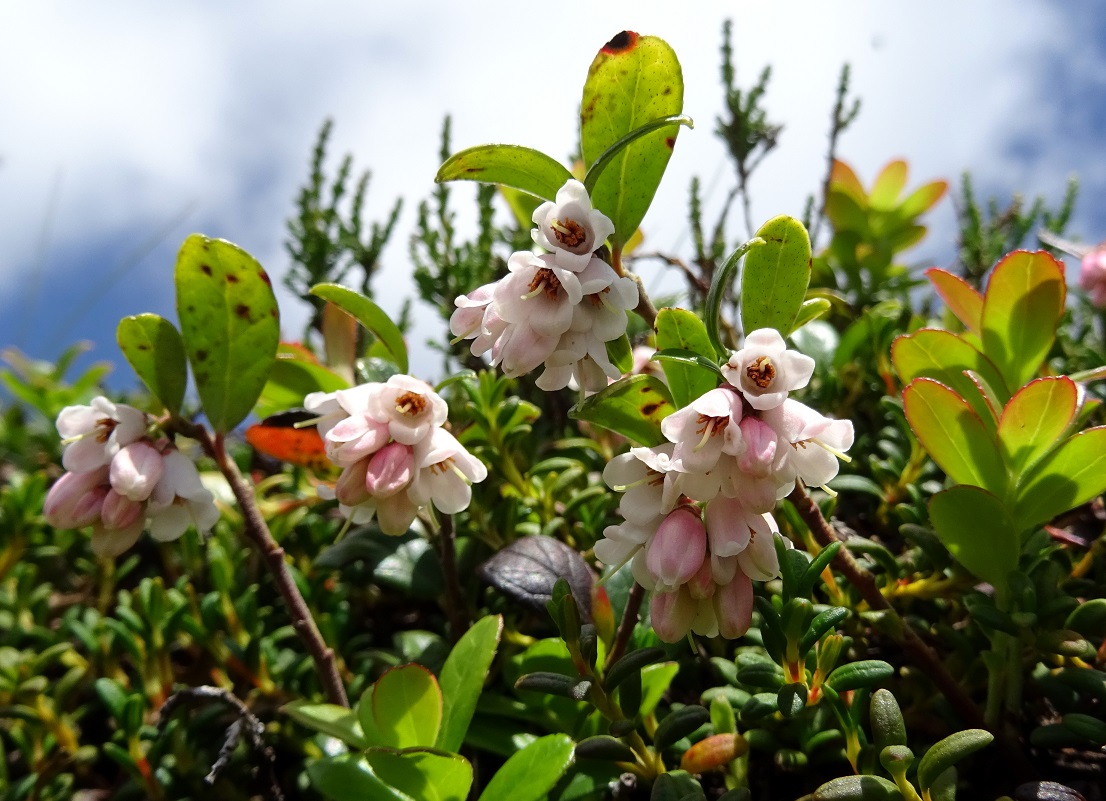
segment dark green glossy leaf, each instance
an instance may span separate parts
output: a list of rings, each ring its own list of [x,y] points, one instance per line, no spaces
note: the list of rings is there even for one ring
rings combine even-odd
[[[589,68],[581,104],[581,146],[584,162],[590,167],[616,142],[647,123],[682,113],[684,87],[680,65],[673,50],[661,38],[624,31],[616,36],[602,48]],[[635,140],[615,155],[599,177],[591,194],[593,205],[609,217],[615,226],[612,245],[617,254],[636,230],[649,207],[670,158],[679,127],[666,127]]]
[[[900,708],[893,694],[888,690],[882,688],[875,691],[872,695],[869,712],[874,744],[878,753],[888,746],[905,746],[907,742],[907,736],[904,722]]]
[[[885,661],[879,660],[863,660],[847,663],[838,667],[832,671],[827,679],[826,684],[839,693],[864,687],[870,688],[889,679],[895,672],[894,667]]]
[[[641,445],[652,446],[666,441],[660,431],[660,422],[675,410],[668,387],[656,377],[647,375],[633,375],[618,380],[598,393],[587,398],[569,414],[572,418],[592,423],[616,432]]]
[[[408,355],[401,331],[386,313],[372,301],[359,293],[341,285],[329,283],[313,286],[310,293],[334,304],[354,317],[383,344],[401,373],[408,373]]]
[[[917,777],[919,787],[925,794],[942,773],[968,755],[989,744],[994,738],[991,733],[981,729],[970,729],[955,733],[941,740],[928,750],[919,763]]]
[[[541,801],[546,798],[553,787],[572,763],[575,745],[571,738],[564,734],[551,734],[540,738],[512,756],[495,772],[478,801]]]
[[[741,315],[743,330],[748,333],[758,329],[773,328],[786,337],[792,331],[810,280],[812,257],[810,240],[806,230],[798,220],[787,216],[777,216],[761,226],[755,235],[765,241],[764,245],[751,250],[746,258],[742,273],[741,294]]]
[[[123,318],[117,328],[117,342],[123,354],[138,376],[152,393],[170,413],[175,415],[179,413],[187,382],[187,368],[185,350],[180,334],[171,322],[155,314],[142,314]]]
[[[689,735],[701,726],[709,722],[710,714],[706,708],[696,705],[688,705],[677,710],[670,712],[658,725],[653,738],[654,744],[658,751],[668,747],[684,737]]]
[[[569,170],[552,157],[531,148],[515,145],[489,144],[469,148],[453,154],[439,169],[434,181],[471,180],[486,183],[498,184],[516,189],[546,200],[553,200],[557,192],[572,176]]]
[[[230,431],[249,414],[269,377],[279,342],[279,313],[269,277],[253,257],[231,243],[194,234],[186,239],[179,252],[175,272],[178,316],[185,349],[204,412],[214,429],[220,433]]]
[[[498,615],[489,615],[476,623],[465,633],[453,648],[443,666],[439,681],[443,699],[443,710],[442,723],[434,746],[443,750],[453,752],[459,751],[496,652],[503,627],[502,617]]]
[[[722,341],[720,317],[722,304],[741,259],[751,250],[766,244],[762,238],[756,237],[736,248],[718,270],[714,273],[705,303],[704,312],[704,320],[710,340],[719,358],[728,359],[731,349]]]
[[[813,795],[814,801],[902,801],[903,797],[894,783],[877,776],[847,776],[834,779],[820,786]]]
[[[705,325],[697,315],[687,310],[675,308],[664,308],[659,311],[655,322],[657,355],[653,357],[661,361],[676,406],[681,408],[717,386],[721,374],[715,361],[715,352]],[[663,354],[679,354],[684,358],[678,359],[666,358]]]
[[[1001,501],[991,493],[979,487],[957,486],[942,491],[933,496],[929,504],[930,517],[939,538],[957,561],[1001,591],[1006,587],[1008,574],[1016,568],[1020,549],[1018,527]]]

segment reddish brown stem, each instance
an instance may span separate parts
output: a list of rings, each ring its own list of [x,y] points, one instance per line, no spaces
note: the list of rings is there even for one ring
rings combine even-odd
[[[198,441],[209,456],[213,459],[228,482],[243,513],[245,534],[260,551],[288,610],[292,625],[311,656],[328,700],[332,703],[348,708],[349,704],[334,652],[325,642],[304,599],[295,582],[285,560],[285,552],[273,537],[258,507],[253,487],[243,476],[234,461],[227,455],[222,434],[213,438],[206,427],[182,420],[174,420],[174,427],[183,434]]]
[[[451,641],[456,643],[470,627],[470,618],[464,593],[461,585],[456,562],[455,535],[452,516],[444,513],[441,519],[438,533],[446,596],[446,609],[450,622]]]
[[[625,651],[634,628],[638,621],[640,608],[644,598],[645,591],[643,586],[635,582],[629,594],[624,612],[613,644],[607,658],[605,666],[607,669],[612,665],[622,656]]]

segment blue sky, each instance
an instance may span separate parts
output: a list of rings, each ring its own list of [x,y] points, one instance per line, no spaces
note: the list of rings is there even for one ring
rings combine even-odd
[[[368,217],[381,218],[400,194],[407,200],[399,231],[386,251],[376,299],[392,312],[411,294],[407,245],[417,203],[432,191],[442,116],[452,114],[455,148],[495,141],[531,145],[560,158],[574,147],[579,90],[596,49],[622,28],[662,36],[675,48],[685,70],[685,109],[699,125],[683,133],[645,228],[649,248],[687,255],[686,200],[690,177],[701,175],[716,207],[731,183],[721,146],[711,132],[722,102],[717,69],[721,21],[733,18],[739,82],[747,86],[769,62],[774,70],[767,106],[785,128],[780,146],[753,180],[754,219],[799,212],[824,170],[826,127],[840,64],[848,60],[864,110],[838,151],[869,182],[884,162],[902,156],[912,164],[911,184],[972,170],[980,191],[1006,200],[1015,190],[1059,202],[1068,174],[1078,173],[1083,187],[1072,235],[1094,243],[1106,237],[1106,15],[1096,0],[1059,4],[1022,0],[896,4],[877,2],[695,2],[695,12],[675,17],[671,2],[456,3],[270,2],[159,4],[124,2],[90,4],[0,1],[0,346],[16,345],[34,357],[54,359],[67,343],[84,338],[96,343],[90,358],[118,360],[113,333],[119,317],[149,310],[173,318],[172,268],[177,246],[192,230],[229,239],[252,251],[277,279],[287,269],[283,232],[320,123],[333,116],[332,154],[353,153],[356,167],[372,170]],[[951,262],[955,235],[953,207],[947,200],[930,215],[931,237],[912,254],[921,267]],[[412,334],[413,371],[432,378],[440,363],[420,342],[445,332],[425,322]],[[303,312],[282,297],[286,336],[298,335]],[[114,387],[132,382],[125,365],[115,371]]]

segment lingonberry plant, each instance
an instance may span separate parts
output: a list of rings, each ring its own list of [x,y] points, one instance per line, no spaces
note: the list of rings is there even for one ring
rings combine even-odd
[[[823,249],[796,217],[777,215],[730,247],[723,212],[708,246],[697,182],[690,201],[696,261],[659,254],[688,280],[689,300],[657,307],[642,284],[641,226],[677,143],[689,135],[679,60],[662,38],[623,31],[600,49],[583,82],[578,161],[570,165],[523,145],[481,145],[450,154],[447,125],[434,212],[423,204],[413,251],[421,293],[449,324],[439,343],[451,372],[432,387],[430,365],[409,364],[402,314],[390,315],[367,295],[396,212],[361,243],[363,181],[348,222],[335,206],[320,212],[327,123],[292,230],[293,282],[313,311],[305,342],[285,342],[268,273],[238,246],[194,234],[182,244],[174,272],[178,322],[144,314],[120,321],[117,344],[150,394],[122,403],[98,392],[98,371],[65,384],[64,370],[8,356],[7,388],[57,427],[53,441],[12,410],[2,438],[12,457],[0,504],[5,534],[0,568],[0,798],[58,798],[79,792],[125,798],[252,797],[463,801],[621,799],[813,799],[817,801],[1092,798],[1106,735],[1105,432],[1095,381],[1105,376],[1099,250],[1086,252],[1081,281],[1089,296],[1070,302],[1062,264],[1046,250],[1003,255],[978,291],[972,266],[926,273],[950,314],[929,320],[916,273],[897,258],[926,234],[919,219],[948,188],[934,180],[902,197],[908,166],[891,161],[868,190],[832,150],[856,112],[844,70],[832,119],[830,164],[813,228],[831,227]],[[719,129],[734,158],[747,218],[750,175],[781,135],[760,107],[769,72],[745,95],[737,88],[727,27],[722,60],[729,119]],[[449,206],[451,181],[479,181],[477,238],[460,243]],[[968,202],[963,252],[983,253],[981,210]],[[331,281],[356,263],[366,270],[361,292]],[[495,194],[505,199],[512,223],[495,223]]]

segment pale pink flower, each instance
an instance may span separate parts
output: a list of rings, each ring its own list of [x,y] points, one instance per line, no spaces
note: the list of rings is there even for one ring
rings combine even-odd
[[[320,435],[323,439],[328,458],[338,466],[347,466],[376,451],[388,441],[388,427],[386,419],[378,419],[369,412],[370,403],[382,385],[378,383],[367,383],[331,393],[309,393],[304,400],[304,407],[319,416],[316,424]]]
[[[123,447],[112,459],[109,470],[109,476],[112,489],[133,501],[142,501],[147,500],[164,472],[163,455],[148,441],[141,440]]]
[[[144,412],[124,404],[115,404],[102,395],[93,399],[89,406],[68,406],[61,410],[56,421],[57,432],[61,435],[64,448],[62,459],[63,467],[73,472],[86,472],[107,464],[121,448],[140,439],[145,433],[147,419]]]
[[[660,524],[656,533],[646,547],[646,565],[649,571],[656,579],[656,589],[662,592],[671,591],[688,582],[700,568],[707,555],[707,538],[698,507],[681,506],[669,513]]]
[[[99,520],[104,499],[110,489],[109,476],[109,469],[106,465],[93,470],[79,473],[65,472],[51,487],[45,499],[43,509],[44,516],[48,524],[59,529],[78,529],[90,525]]]
[[[682,640],[691,629],[699,610],[699,603],[692,597],[688,588],[680,587],[672,591],[653,593],[650,605],[650,615],[652,627],[662,641],[673,643]]]
[[[1080,278],[1080,286],[1089,293],[1092,304],[1100,308],[1106,308],[1106,245],[1101,245],[1086,254],[1081,261]]]
[[[365,489],[369,494],[378,498],[388,497],[406,489],[411,483],[414,473],[414,458],[412,446],[393,441],[374,453],[368,460],[365,478]]]
[[[731,639],[743,636],[750,628],[753,605],[753,592],[750,577],[739,570],[730,582],[719,586],[711,599],[720,636]]]
[[[557,266],[551,255],[540,256],[526,251],[517,251],[508,258],[509,273],[498,282],[493,292],[493,299],[500,317],[509,324],[526,325],[542,336],[558,336],[569,328],[572,322],[573,309],[581,300],[584,294],[577,274]]]
[[[203,487],[199,474],[194,463],[178,450],[172,449],[163,454],[164,473],[150,496],[148,509],[150,535],[161,542],[178,539],[191,525],[201,534],[208,534],[220,517],[211,492]]]
[[[533,221],[537,227],[531,234],[535,242],[553,254],[559,265],[568,270],[579,271],[585,267],[592,254],[614,231],[614,225],[603,213],[593,208],[590,198],[583,184],[575,180],[569,180],[557,193],[555,201],[547,201],[538,206],[533,215]]]
[[[775,474],[780,486],[778,497],[784,497],[790,492],[797,477],[809,486],[824,486],[838,474],[840,459],[849,459],[844,453],[853,445],[854,433],[852,421],[827,418],[801,403],[789,399],[779,406],[763,413],[763,420],[775,430],[781,442],[790,444]]]
[[[445,401],[425,382],[407,375],[398,374],[390,377],[369,399],[369,413],[374,419],[387,422],[387,431],[391,438],[403,444],[413,446],[423,441],[436,429],[445,423],[448,416],[448,407]]]
[[[754,409],[763,411],[780,405],[791,391],[806,386],[813,374],[814,360],[803,354],[787,349],[782,336],[774,329],[758,329],[748,335],[742,348],[731,355],[727,362],[721,369],[727,381],[739,390]]]
[[[670,442],[674,443],[673,462],[676,469],[685,473],[705,473],[713,468],[723,452],[732,455],[740,454],[744,446],[739,424],[742,417],[742,403],[739,395],[727,387],[719,387],[705,393],[684,408],[666,417],[661,423],[661,431]]]
[[[451,316],[449,321],[451,333],[460,340],[472,338],[475,334],[484,333],[483,328],[485,314],[493,300],[493,293],[497,283],[493,282],[479,287],[471,293],[457,297],[454,302],[456,309]],[[477,346],[475,342],[472,347],[475,355]],[[490,347],[489,343],[481,352],[485,351]]]
[[[471,500],[471,484],[483,481],[487,476],[487,469],[481,461],[469,453],[459,441],[444,429],[438,428],[423,447],[418,462],[420,468],[409,491],[412,500],[422,506],[431,503],[440,511],[446,514],[454,514],[468,507]]]

